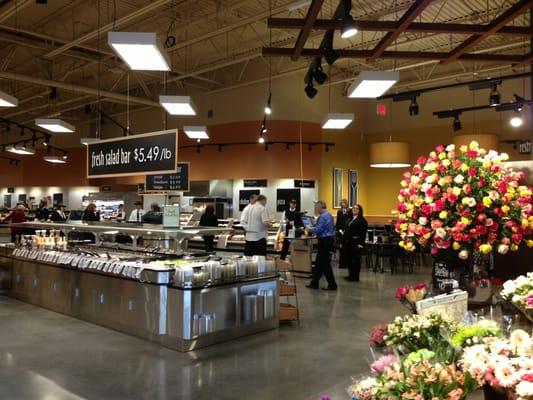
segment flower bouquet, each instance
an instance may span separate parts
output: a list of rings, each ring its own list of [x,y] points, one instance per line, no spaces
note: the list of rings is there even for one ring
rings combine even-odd
[[[417,312],[416,307],[416,302],[421,300],[427,297],[428,293],[428,286],[425,282],[421,282],[411,287],[408,285],[403,285],[398,288],[395,293],[395,297],[414,314]]]
[[[501,337],[503,334],[500,327],[495,321],[489,320],[484,320],[472,325],[462,326],[453,334],[450,340],[451,344],[457,348],[464,348],[470,346],[479,344],[483,342],[484,338],[491,337]]]
[[[369,344],[371,348],[382,348],[386,347],[384,336],[386,335],[387,329],[387,325],[381,324],[376,326],[372,329],[372,330],[369,336]]]
[[[500,293],[501,297],[513,305],[529,319],[533,324],[533,272],[529,272],[526,276],[520,276],[514,280],[506,281],[503,285],[503,289]]]
[[[483,339],[483,343],[465,348],[460,363],[461,368],[475,379],[480,386],[486,385],[491,389],[498,392],[510,394],[513,399],[522,400],[533,400],[533,342],[530,336],[524,330],[515,330],[511,334],[509,339],[491,337]],[[486,393],[492,391],[487,389]]]
[[[533,241],[530,237],[533,230],[532,201],[532,192],[530,188],[520,184],[523,174],[502,165],[508,158],[507,154],[483,150],[476,142],[471,142],[469,146],[462,146],[457,150],[454,145],[439,146],[426,157],[419,157],[411,172],[404,173],[397,208],[400,214],[395,228],[401,236],[400,246],[409,251],[414,251],[416,244],[430,248],[433,255],[444,249],[453,250],[463,260],[467,260],[475,249],[486,255],[494,250],[501,254],[516,250],[524,243],[533,248]]]

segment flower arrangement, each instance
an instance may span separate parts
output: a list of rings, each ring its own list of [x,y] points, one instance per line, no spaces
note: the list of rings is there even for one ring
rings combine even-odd
[[[375,348],[381,348],[386,346],[384,338],[386,334],[387,330],[387,326],[383,324],[382,324],[375,326],[372,330],[369,336],[369,343],[370,347]]]
[[[375,377],[368,377],[359,381],[358,381],[353,385],[348,388],[348,392],[350,393],[351,397],[360,400],[373,400],[376,398],[378,383]]]
[[[433,255],[443,249],[454,249],[461,259],[468,259],[473,250],[478,250],[485,255],[495,250],[501,254],[516,250],[524,243],[533,248],[533,241],[529,238],[533,230],[532,201],[532,193],[531,188],[519,184],[524,174],[502,166],[502,162],[508,159],[508,155],[482,149],[476,142],[471,142],[469,146],[462,146],[457,150],[454,145],[439,146],[426,157],[419,157],[411,172],[404,173],[397,208],[400,214],[395,228],[401,236],[400,246],[409,251],[414,251],[417,243],[422,246],[430,246]]]
[[[496,322],[489,320],[483,320],[475,324],[468,326],[463,326],[458,329],[456,333],[451,336],[451,344],[456,347],[466,347],[482,343],[483,339],[487,337],[501,337],[502,332],[499,326]]]
[[[416,302],[421,300],[425,298],[428,294],[428,290],[429,288],[427,284],[422,282],[411,287],[406,284],[401,286],[397,289],[395,293],[395,297],[413,313],[416,313]]]
[[[520,276],[514,280],[506,281],[503,285],[503,289],[500,293],[501,297],[511,303],[519,309],[529,320],[533,322],[533,272],[529,272],[526,276]]]
[[[372,363],[370,367],[373,373],[378,374],[378,375],[384,372],[385,368],[386,368],[399,361],[399,358],[395,355],[384,355]]]
[[[481,385],[487,384],[496,390],[509,392],[518,400],[533,400],[533,342],[528,333],[522,330],[515,330],[511,334],[509,339],[499,338],[486,338],[483,343],[466,348],[460,361],[461,368],[471,375]]]

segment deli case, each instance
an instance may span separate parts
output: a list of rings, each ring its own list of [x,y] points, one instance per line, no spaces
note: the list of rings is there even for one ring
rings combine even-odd
[[[14,298],[158,343],[169,348],[184,352],[278,327],[278,276],[274,260],[261,257],[219,257],[203,254],[188,254],[179,249],[144,248],[135,245],[138,239],[149,233],[175,240],[178,246],[189,236],[215,233],[216,229],[165,230],[148,227],[118,227],[102,225],[37,223],[24,223],[25,227],[39,230],[33,235],[24,235],[17,247],[7,244],[0,246],[0,285]],[[96,244],[69,243],[65,234],[69,229],[96,234],[98,238]],[[102,238],[117,230],[132,235],[135,239],[134,247],[105,242]]]

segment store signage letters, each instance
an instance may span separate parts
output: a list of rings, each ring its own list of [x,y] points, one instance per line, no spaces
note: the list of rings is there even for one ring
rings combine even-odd
[[[94,178],[136,175],[150,173],[171,173],[176,171],[177,153],[177,129],[163,131],[98,141],[87,146],[87,178]]]
[[[532,142],[531,141],[527,141],[525,142],[520,142],[519,145],[519,153],[522,154],[531,154],[532,144]]]
[[[181,162],[177,164],[177,172],[174,174],[169,174],[147,175],[146,178],[145,190],[148,192],[153,191],[189,191],[189,176],[190,164],[187,162]]]
[[[297,188],[315,188],[315,181],[313,180],[294,180],[294,187]]]
[[[244,179],[243,182],[243,186],[246,187],[267,187],[267,183],[268,183],[267,179]]]

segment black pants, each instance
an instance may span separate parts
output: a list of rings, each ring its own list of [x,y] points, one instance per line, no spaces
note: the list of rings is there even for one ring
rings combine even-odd
[[[362,250],[357,243],[353,243],[348,246],[349,250],[349,257],[350,257],[348,266],[349,270],[348,278],[359,281],[360,270],[361,268],[361,262]]]
[[[205,251],[209,253],[213,251],[214,240],[214,236],[204,236],[203,238],[205,249]]]
[[[320,279],[324,275],[328,283],[328,287],[332,288],[336,288],[337,286],[331,265],[331,254],[334,249],[334,239],[335,238],[331,237],[318,238],[317,253],[315,260],[315,266],[310,284],[312,286],[318,287]]]
[[[339,238],[340,249],[339,254],[339,268],[346,269],[344,268],[349,268],[351,254],[350,243],[345,240],[343,237]]]
[[[262,256],[266,256],[267,252],[267,243],[266,239],[261,239],[257,241],[246,241],[245,254],[247,256],[252,256],[257,255]]]
[[[290,242],[286,237],[283,242],[280,258],[281,260],[285,260],[287,255],[288,255],[290,246]]]

